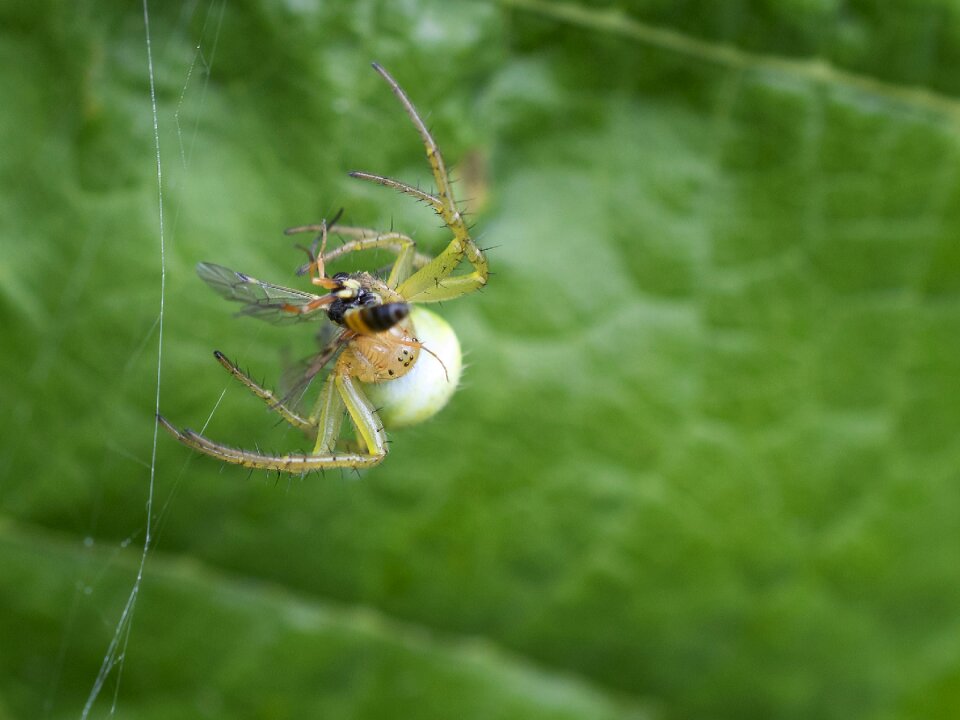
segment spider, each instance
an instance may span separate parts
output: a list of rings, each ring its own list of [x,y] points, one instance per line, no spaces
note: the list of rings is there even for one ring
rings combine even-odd
[[[333,335],[308,365],[302,387],[336,358],[312,410],[306,416],[248,376],[217,350],[214,355],[225,369],[290,424],[315,439],[311,453],[269,454],[230,447],[213,441],[189,429],[179,430],[159,414],[158,420],[180,443],[225,462],[263,470],[300,474],[330,468],[367,468],[381,463],[388,452],[385,425],[397,427],[423,421],[442,409],[456,389],[462,366],[459,343],[449,323],[418,304],[451,300],[485,287],[489,266],[482,250],[474,243],[454,198],[445,165],[435,141],[404,91],[386,70],[374,62],[373,67],[387,83],[418,131],[437,187],[433,194],[390,178],[363,172],[351,172],[350,176],[390,187],[429,205],[454,235],[447,247],[434,258],[418,253],[413,240],[403,233],[378,231],[338,224],[339,215],[329,223],[290,228],[285,233],[320,233],[307,251],[309,261],[298,270],[299,275],[309,274],[312,285],[328,291],[320,295],[267,283],[213,263],[199,263],[198,275],[220,295],[245,306],[240,313],[275,322],[328,320]],[[368,272],[326,274],[326,264],[350,252],[383,249],[396,255],[385,281]],[[340,440],[342,421],[346,413],[356,428],[356,442]],[[328,233],[335,231],[347,241],[334,250],[326,251]],[[454,275],[454,270],[466,259],[472,270]]]

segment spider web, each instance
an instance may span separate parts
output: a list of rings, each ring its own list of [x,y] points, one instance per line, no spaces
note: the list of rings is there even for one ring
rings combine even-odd
[[[133,583],[117,619],[98,672],[93,682],[80,716],[84,720],[90,716],[109,681],[113,681],[112,696],[107,716],[112,717],[116,714],[127,649],[131,637],[136,608],[143,583],[148,557],[155,546],[160,525],[169,509],[188,465],[184,465],[160,511],[156,512],[154,506],[158,472],[157,455],[159,424],[154,421],[148,484],[145,503],[145,520],[142,530],[143,544]],[[158,265],[159,305],[156,320],[128,363],[128,368],[146,347],[156,332],[156,378],[154,390],[155,412],[160,412],[164,347],[164,330],[167,271],[167,248],[177,224],[179,208],[174,209],[172,227],[164,210],[164,165],[161,152],[161,115],[158,106],[154,48],[155,40],[151,30],[149,0],[142,0],[145,66],[149,82],[149,99],[156,181],[156,232]],[[199,126],[200,113],[189,132],[189,139],[185,141],[185,130],[181,124],[181,115],[188,92],[197,75],[202,75],[202,84],[199,93],[199,108],[203,107],[227,0],[213,1],[205,5],[203,27],[190,64],[185,70],[183,83],[174,115],[179,155],[184,170],[189,169]],[[51,694],[46,707],[46,715],[50,713],[60,671],[66,661],[66,642],[74,619],[75,603],[67,622]],[[185,22],[197,12],[196,2],[183,5]],[[217,411],[226,391],[225,387],[211,410],[204,427]],[[208,26],[212,27],[213,38],[207,49],[205,42]],[[121,542],[120,549],[128,547],[136,536],[131,536]],[[124,455],[123,448],[111,448]]]
[[[223,0],[185,0],[180,6],[178,23],[171,31],[197,38],[191,58],[178,69],[169,56],[171,27],[158,22],[151,26],[151,1],[142,0],[144,100],[152,126],[150,136],[155,178],[155,246],[143,252],[155,251],[157,260],[158,311],[139,346],[133,350],[123,372],[128,372],[150,349],[155,337],[154,411],[159,413],[163,406],[161,399],[165,344],[172,341],[165,337],[168,250],[175,243],[181,210],[179,198],[190,179],[192,165],[202,156],[201,124],[227,3]],[[52,716],[60,677],[69,660],[69,643],[84,595],[92,594],[102,576],[142,541],[139,557],[134,566],[130,588],[117,594],[117,610],[100,610],[107,628],[104,653],[80,713],[80,718],[116,716],[121,696],[123,675],[134,630],[134,620],[148,568],[148,558],[156,550],[167,518],[173,511],[178,490],[194,457],[190,455],[179,469],[158,466],[157,443],[165,441],[154,422],[149,461],[108,440],[108,450],[148,468],[148,482],[145,491],[145,517],[105,560],[85,570],[64,623],[63,636],[43,715]],[[172,67],[180,87],[175,102],[164,105],[162,90],[158,92],[157,75],[170,74]],[[219,410],[228,387],[234,382],[227,377],[199,432],[203,432]],[[263,325],[251,326],[238,352],[255,345]],[[93,532],[84,542],[87,548],[94,546]],[[401,207],[406,200],[398,195],[396,204]],[[291,430],[286,426],[281,433],[285,436]]]

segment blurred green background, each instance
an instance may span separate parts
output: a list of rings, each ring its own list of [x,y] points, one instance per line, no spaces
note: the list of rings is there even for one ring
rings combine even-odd
[[[487,291],[443,306],[469,354],[466,382],[450,406],[430,424],[393,433],[389,459],[369,474],[287,480],[219,465],[160,435],[156,449],[152,541],[130,622],[120,622],[136,579],[146,527],[157,379],[161,269],[156,157],[141,3],[0,0],[0,424],[0,718],[79,718],[104,663],[105,680],[88,716],[134,718],[960,718],[960,14],[948,0],[589,1],[151,2],[149,15],[158,109],[166,270],[160,408],[171,419],[223,441],[247,447],[292,448],[302,443],[213,362],[215,347],[274,384],[286,359],[311,351],[312,331],[241,320],[194,276],[196,262],[209,260],[289,285],[302,256],[280,230],[346,209],[346,223],[410,231],[425,250],[440,249],[447,235],[425,207],[345,175],[356,168],[430,184],[419,140],[369,61],[387,66],[421,109],[458,177],[495,273]]]

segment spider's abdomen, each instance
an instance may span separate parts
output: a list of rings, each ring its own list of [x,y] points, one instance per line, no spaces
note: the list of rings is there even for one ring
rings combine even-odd
[[[462,357],[459,342],[451,326],[442,318],[434,313],[416,305],[411,311],[410,319],[416,323],[416,337],[424,346],[410,369],[397,379],[386,382],[380,381],[365,385],[364,390],[371,402],[378,407],[380,417],[386,427],[398,427],[422,422],[435,414],[446,405],[457,388],[462,370]]]

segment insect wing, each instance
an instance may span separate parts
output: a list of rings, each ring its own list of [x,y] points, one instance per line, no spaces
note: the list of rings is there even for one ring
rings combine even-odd
[[[287,367],[281,376],[278,388],[285,404],[299,407],[315,377],[327,367],[347,344],[348,338],[343,330],[338,329],[331,335],[327,335],[326,339],[321,341],[324,345],[319,352]]]
[[[246,305],[238,314],[251,316],[275,323],[289,323],[311,319],[319,312],[323,312],[333,298],[329,296],[320,296],[310,293],[264,282],[245,274],[216,264],[206,262],[197,264],[197,273],[213,290],[226,299]]]

